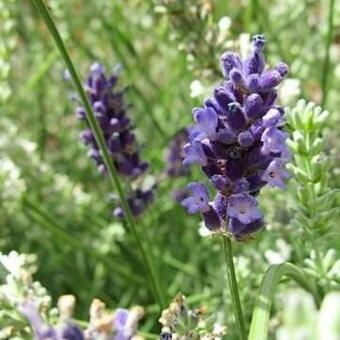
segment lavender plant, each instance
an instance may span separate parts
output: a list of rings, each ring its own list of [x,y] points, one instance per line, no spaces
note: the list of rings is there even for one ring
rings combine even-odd
[[[324,152],[325,146],[325,139],[322,135],[329,113],[323,110],[311,102],[307,104],[304,100],[300,100],[294,109],[286,109],[287,120],[291,135],[288,143],[294,155],[291,163],[289,167],[294,176],[296,199],[295,212],[293,226],[302,233],[304,233],[304,238],[310,240],[324,236],[331,231],[335,226],[334,220],[335,216],[337,191],[331,188],[329,178],[330,161]]]
[[[330,237],[334,232],[337,224],[339,192],[331,187],[329,171],[331,166],[329,158],[325,153],[325,140],[323,132],[329,113],[311,102],[307,103],[301,99],[294,108],[286,110],[288,126],[291,132],[291,136],[288,142],[294,156],[289,167],[294,176],[294,209],[294,217],[291,226],[299,233],[300,243],[308,242],[312,250],[310,258],[306,260],[309,273],[318,280],[325,293],[333,288],[339,286],[339,277],[335,274],[339,265],[335,250],[325,248],[324,238]]]
[[[288,135],[282,131],[284,110],[274,103],[277,96],[275,88],[281,82],[288,71],[287,64],[279,63],[273,70],[265,70],[265,62],[263,52],[265,40],[262,34],[253,37],[253,51],[243,62],[238,54],[230,52],[224,53],[221,58],[222,71],[226,81],[214,91],[214,97],[206,100],[203,108],[197,108],[193,110],[195,125],[191,132],[190,141],[184,148],[185,155],[184,164],[198,163],[218,192],[214,200],[210,203],[208,190],[205,184],[194,182],[187,185],[192,195],[182,200],[182,205],[191,213],[201,213],[206,227],[212,231],[219,231],[238,240],[245,239],[263,226],[263,217],[256,198],[262,188],[267,184],[281,188],[285,188],[284,179],[289,176],[284,167],[290,157],[290,153],[285,143]],[[244,319],[239,297],[233,261],[232,249],[230,239],[223,238],[223,250],[227,265],[229,286],[240,338],[245,340],[246,334]]]

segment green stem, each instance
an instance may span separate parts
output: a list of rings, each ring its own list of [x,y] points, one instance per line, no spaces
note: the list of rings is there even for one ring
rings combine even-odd
[[[328,19],[327,36],[325,40],[325,54],[321,78],[321,83],[322,95],[321,106],[324,107],[326,106],[328,93],[328,78],[330,67],[330,46],[332,41],[333,31],[334,8],[335,2],[334,0],[330,0],[329,4]]]
[[[231,297],[235,316],[238,329],[239,338],[242,340],[246,340],[246,332],[243,315],[239,296],[237,283],[234,266],[232,248],[232,244],[230,238],[222,234],[222,243],[223,251],[227,267],[228,283]]]
[[[148,252],[144,247],[141,236],[138,231],[134,219],[123,190],[117,171],[110,155],[102,132],[98,122],[96,119],[91,106],[76,70],[69,55],[61,37],[56,27],[52,18],[42,0],[32,0],[36,8],[44,20],[46,25],[54,39],[56,44],[70,74],[87,115],[88,122],[92,130],[109,174],[110,181],[114,189],[117,189],[124,213],[127,224],[135,239],[138,248],[141,254],[144,265],[150,279],[152,287],[152,291],[161,309],[165,306],[164,295],[160,288],[161,286],[158,281],[158,277],[150,259]],[[148,244],[148,248],[151,249],[151,244]]]
[[[278,264],[270,266],[263,278],[260,289],[260,292],[257,299],[254,310],[249,335],[248,340],[266,340],[268,337],[268,332],[270,316],[270,312],[275,292],[278,284],[283,276],[288,276],[297,282],[304,289],[312,293],[318,306],[320,303],[320,298],[314,285],[312,280],[309,279],[304,272],[297,267],[289,263]]]

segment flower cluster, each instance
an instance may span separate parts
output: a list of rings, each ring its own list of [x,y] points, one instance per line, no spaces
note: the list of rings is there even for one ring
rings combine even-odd
[[[288,134],[283,131],[284,117],[284,110],[275,104],[277,94],[275,87],[280,84],[284,77],[289,72],[286,64],[280,63],[272,69],[266,71],[263,50],[266,41],[262,35],[255,35],[253,39],[253,50],[245,60],[241,60],[238,54],[230,52],[224,53],[221,58],[222,69],[225,80],[223,84],[215,89],[213,98],[206,99],[203,108],[195,108],[192,113],[196,124],[190,134],[190,142],[184,146],[185,155],[184,164],[198,163],[204,172],[218,192],[214,200],[209,202],[208,189],[201,183],[190,183],[188,187],[192,194],[181,202],[187,209],[189,213],[201,213],[207,228],[214,231],[223,228],[232,234],[236,239],[240,239],[254,232],[263,226],[263,217],[256,198],[261,188],[267,184],[281,188],[285,186],[284,181],[288,176],[284,166],[291,156],[285,142]]]
[[[19,306],[19,311],[28,319],[36,340],[95,340],[99,339],[106,340],[123,340],[140,339],[136,335],[138,321],[143,315],[143,309],[140,307],[135,307],[130,310],[122,309],[117,309],[114,313],[110,313],[105,310],[105,304],[99,300],[95,299],[92,303],[90,310],[90,321],[86,330],[84,331],[71,320],[74,308],[75,298],[71,295],[66,295],[59,298],[58,307],[60,315],[58,325],[51,326],[42,320],[38,307],[33,300],[28,300]]]
[[[222,325],[206,315],[206,309],[203,307],[196,309],[189,309],[184,296],[180,294],[176,296],[167,309],[163,310],[162,314],[159,320],[162,326],[162,331],[160,337],[161,340],[216,340],[222,339],[226,332],[226,327]]]
[[[92,108],[103,133],[108,149],[118,173],[130,181],[135,180],[146,171],[148,167],[148,163],[141,160],[137,144],[136,139],[130,119],[127,115],[127,107],[124,101],[124,90],[119,90],[116,88],[119,79],[118,72],[114,71],[111,76],[106,77],[103,66],[98,63],[94,63],[91,67],[86,83],[86,88]],[[105,173],[106,168],[92,130],[89,127],[81,132],[80,137],[88,147],[88,154],[95,162],[99,171]],[[139,189],[131,191],[128,195],[128,200],[132,211],[136,216],[141,214],[145,209],[153,195],[152,189],[143,191]],[[86,121],[86,113],[84,107],[80,106],[76,108],[76,116],[81,120]],[[123,216],[122,209],[119,207],[115,210],[114,215],[119,217]]]

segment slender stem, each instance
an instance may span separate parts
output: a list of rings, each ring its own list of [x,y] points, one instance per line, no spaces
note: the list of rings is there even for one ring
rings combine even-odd
[[[328,19],[327,36],[325,40],[325,54],[323,66],[322,70],[321,81],[322,96],[321,105],[324,108],[327,102],[328,90],[328,77],[330,69],[330,46],[332,41],[333,31],[334,8],[335,2],[334,0],[330,0],[329,4]]]
[[[157,274],[150,260],[148,252],[144,247],[141,236],[138,231],[133,215],[129,206],[116,169],[108,150],[103,134],[92,110],[92,108],[85,92],[79,77],[56,26],[52,18],[42,0],[32,0],[36,8],[44,20],[46,25],[54,39],[56,44],[70,74],[85,110],[87,115],[88,122],[92,130],[106,166],[113,189],[117,189],[124,213],[125,218],[128,226],[132,232],[142,257],[145,268],[150,278],[153,293],[161,309],[165,306],[164,295],[160,287],[163,287],[159,284]],[[148,244],[148,248],[151,248],[151,244]]]
[[[222,243],[223,251],[227,267],[228,283],[234,311],[235,317],[239,332],[238,332],[240,340],[246,340],[246,332],[242,310],[239,296],[237,283],[234,266],[232,248],[232,244],[230,238],[222,234]]]

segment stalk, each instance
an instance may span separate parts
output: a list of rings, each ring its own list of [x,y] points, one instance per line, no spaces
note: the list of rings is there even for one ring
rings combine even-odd
[[[70,74],[87,115],[88,122],[92,130],[109,174],[110,183],[114,189],[117,189],[124,213],[127,224],[133,235],[140,253],[152,287],[152,291],[157,301],[160,308],[163,309],[165,305],[164,296],[156,271],[149,256],[151,252],[148,252],[145,248],[140,234],[137,228],[133,215],[129,206],[116,169],[114,164],[111,158],[102,132],[93,112],[90,104],[79,77],[62,39],[54,22],[45,5],[42,0],[31,0],[42,17],[49,31],[52,36]],[[146,246],[151,250],[152,246],[150,243]]]
[[[223,251],[226,263],[228,279],[228,284],[232,301],[236,322],[238,329],[238,333],[240,340],[246,340],[246,332],[244,320],[239,295],[233,259],[232,244],[230,238],[222,234],[222,243]]]

